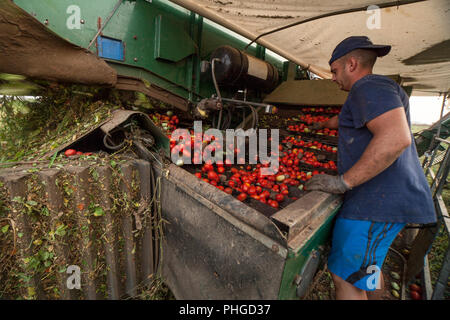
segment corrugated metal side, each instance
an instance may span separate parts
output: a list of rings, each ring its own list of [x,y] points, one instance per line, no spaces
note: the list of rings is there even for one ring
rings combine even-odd
[[[152,196],[153,192],[151,167],[149,162],[138,160],[129,160],[119,164],[109,162],[102,164],[82,163],[76,166],[70,165],[55,169],[29,167],[0,171],[0,298],[15,299],[120,299],[137,296],[140,288],[152,278],[157,264],[155,252],[158,242],[153,241],[155,229],[151,226],[158,224],[153,217]],[[76,267],[79,267],[81,289],[72,288],[76,283]]]

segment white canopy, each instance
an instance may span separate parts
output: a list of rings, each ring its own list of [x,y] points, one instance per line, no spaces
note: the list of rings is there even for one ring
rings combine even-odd
[[[298,64],[325,78],[330,78],[328,62],[335,46],[346,37],[354,35],[366,35],[376,44],[392,44],[391,52],[376,62],[374,73],[389,75],[397,74],[401,76],[405,85],[414,87],[414,94],[447,92],[450,87],[450,0],[430,0],[383,8],[373,11],[371,6],[366,10],[335,15],[314,20],[261,37],[257,42],[285,58]],[[303,20],[348,9],[365,8],[374,4],[374,0],[255,0],[249,1],[227,0],[172,0],[170,1],[209,19],[249,39],[253,40],[263,33]],[[394,1],[377,0],[377,5],[381,7]],[[406,1],[397,1],[401,4]]]

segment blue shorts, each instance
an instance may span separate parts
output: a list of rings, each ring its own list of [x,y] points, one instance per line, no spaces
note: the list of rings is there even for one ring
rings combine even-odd
[[[359,288],[366,291],[371,291],[380,288],[379,279],[381,269],[389,248],[391,244],[397,235],[404,227],[405,223],[387,223],[337,218],[334,228],[332,238],[332,247],[328,259],[328,268],[330,272]]]

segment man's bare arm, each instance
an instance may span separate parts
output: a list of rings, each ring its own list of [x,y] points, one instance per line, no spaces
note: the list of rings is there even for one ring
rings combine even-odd
[[[322,129],[324,127],[332,129],[338,129],[338,115],[337,115],[335,116],[334,116],[328,120],[322,123],[321,124]]]
[[[391,110],[377,117],[366,124],[367,128],[371,131],[373,137],[360,159],[343,175],[344,181],[352,188],[361,184],[371,179],[383,171],[391,165],[411,143],[411,136],[403,106]]]

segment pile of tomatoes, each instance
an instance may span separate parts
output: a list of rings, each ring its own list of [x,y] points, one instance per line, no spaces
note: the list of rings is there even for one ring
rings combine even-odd
[[[302,109],[303,112],[311,112],[320,113],[339,114],[340,112],[340,108],[338,107],[307,107]]]
[[[322,129],[320,129],[315,132],[318,135],[337,136],[338,136],[338,131],[334,129],[324,128]]]
[[[309,133],[314,133],[320,135],[334,136],[338,137],[338,131],[334,129],[332,129],[326,128],[314,131],[314,130],[309,129],[308,125],[304,123],[298,123],[300,124],[290,125],[288,126],[288,130],[292,132]]]
[[[307,123],[309,125],[313,123],[314,122],[324,122],[330,119],[329,118],[329,117],[321,115],[314,116],[310,114],[305,114],[307,115],[300,115],[299,117],[300,121]]]
[[[410,295],[411,299],[416,300],[422,300],[422,288],[418,285],[415,283],[411,284],[410,284],[409,288],[410,292]]]
[[[324,151],[333,153],[337,153],[337,147],[330,146],[325,144],[318,141],[304,141],[301,136],[293,137],[295,136],[289,136],[282,140],[282,143],[289,143],[293,146],[303,147],[307,148],[316,149]]]
[[[282,153],[282,158],[280,158],[280,162],[284,165],[289,168],[293,167],[297,167],[300,163],[309,165],[315,168],[320,168],[332,170],[337,170],[337,166],[333,160],[330,160],[326,162],[322,162],[318,161],[317,156],[312,152],[303,150],[302,148],[292,148],[294,149],[289,149],[285,152]]]
[[[279,206],[285,199],[289,198],[289,186],[300,186],[299,190],[304,188],[298,179],[308,180],[315,174],[319,174],[318,170],[313,173],[301,172],[293,168],[289,168],[281,165],[278,173],[271,175],[261,175],[261,168],[268,167],[268,164],[262,164],[238,166],[206,163],[202,166],[200,171],[196,172],[195,176],[225,192],[236,197],[239,201],[245,201],[248,197],[275,208],[279,208]],[[297,200],[296,196],[289,199]],[[227,178],[226,171],[228,171],[229,178]]]
[[[173,131],[178,128],[177,127],[179,123],[179,119],[177,115],[172,115],[174,114],[170,111],[169,111],[164,115],[156,112],[152,114],[149,115],[152,121],[157,125],[163,129],[167,134]]]
[[[65,156],[68,157],[74,156],[76,155],[80,155],[89,156],[93,154],[92,152],[88,152],[84,153],[85,152],[78,151],[74,149],[67,149],[64,153]]]

